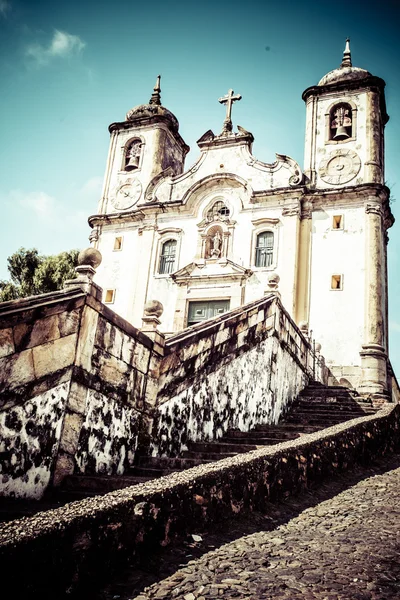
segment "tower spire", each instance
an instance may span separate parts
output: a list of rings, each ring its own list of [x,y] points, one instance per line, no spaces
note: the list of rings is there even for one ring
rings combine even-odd
[[[344,67],[351,67],[352,65],[351,57],[350,44],[350,38],[347,38],[346,41],[345,49],[343,55],[343,59],[341,65],[342,69]]]
[[[158,75],[155,87],[154,87],[152,95],[150,99],[149,104],[161,105],[161,90],[160,83],[161,75]]]

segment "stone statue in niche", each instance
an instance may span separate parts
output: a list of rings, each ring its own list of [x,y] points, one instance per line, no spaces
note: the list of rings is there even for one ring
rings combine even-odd
[[[134,140],[127,149],[125,159],[125,170],[128,171],[138,169],[140,160],[141,149],[141,145],[142,145],[140,140]]]
[[[213,244],[213,248],[211,254],[211,256],[215,257],[219,257],[221,253],[221,249],[222,237],[218,229],[212,239]]]
[[[213,227],[209,230],[206,238],[205,249],[205,258],[219,258],[222,254],[222,243],[223,239],[221,227]]]

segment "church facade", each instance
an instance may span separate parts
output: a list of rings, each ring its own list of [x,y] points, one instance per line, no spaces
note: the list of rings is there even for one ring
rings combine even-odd
[[[111,142],[98,214],[90,217],[91,241],[104,257],[95,279],[103,289],[103,302],[135,326],[140,328],[145,304],[156,298],[164,307],[160,329],[168,335],[274,292],[279,293],[286,309],[305,333],[311,334],[320,344],[328,366],[339,380],[358,389],[385,395],[389,389],[387,286],[387,229],[394,223],[389,204],[389,191],[384,184],[384,129],[387,119],[384,92],[385,82],[362,68],[353,67],[348,40],[341,65],[303,93],[306,109],[305,157],[303,169],[293,158],[279,154],[271,165],[252,156],[253,135],[239,125],[235,133],[232,123],[232,104],[241,98],[231,90],[219,101],[226,106],[226,117],[219,135],[209,130],[198,140],[200,155],[193,166],[185,170],[185,157],[189,149],[180,135],[177,118],[162,105],[159,77],[149,103],[130,109],[124,121],[110,124]]]

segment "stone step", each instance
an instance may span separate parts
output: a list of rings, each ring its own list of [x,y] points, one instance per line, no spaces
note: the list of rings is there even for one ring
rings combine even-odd
[[[229,437],[224,436],[221,440],[225,443],[235,443],[239,442],[240,444],[255,445],[274,445],[284,442],[282,441],[287,441],[287,438],[283,439],[278,437],[253,437],[251,432],[249,432],[249,436],[241,438]],[[289,439],[295,439],[294,437]]]
[[[320,402],[324,404],[348,404],[352,406],[373,406],[369,403],[365,402],[360,402],[352,398],[343,397],[339,396],[298,396],[294,403],[303,402],[307,404],[312,404]]]
[[[287,432],[288,434],[295,433],[303,434],[312,433],[320,429],[316,426],[311,426],[306,424],[298,423],[294,424],[292,423],[288,423],[283,420],[275,429],[278,432]],[[269,426],[260,425],[255,427],[255,429],[251,431],[253,432],[267,433],[272,435],[274,431],[268,428]]]
[[[210,452],[214,454],[221,453],[238,453],[247,452],[255,449],[257,447],[254,445],[244,445],[236,443],[231,444],[222,442],[191,442],[189,445],[189,450],[192,452],[206,453]]]
[[[238,441],[242,438],[246,438],[250,436],[255,440],[259,438],[265,438],[270,437],[276,439],[282,440],[289,439],[296,439],[300,434],[294,431],[289,430],[289,432],[282,427],[271,427],[270,429],[266,426],[265,430],[256,430],[252,429],[251,431],[228,430],[223,439],[229,439],[232,444],[234,439],[236,441],[233,443],[242,443]]]
[[[156,478],[181,470],[177,468],[172,468],[170,469],[166,467],[161,469],[162,468],[157,468],[134,466],[129,471],[133,476],[138,477],[144,477],[148,479],[152,479]]]
[[[192,451],[189,450],[182,453],[183,457],[200,459],[201,463],[210,462],[214,462],[226,458],[235,456],[240,452],[218,452],[204,451],[206,452]],[[252,449],[256,449],[255,445]],[[247,452],[248,450],[242,451]]]
[[[134,473],[136,468],[141,468],[166,469],[174,469],[178,470],[190,468],[197,465],[201,464],[205,461],[200,460],[183,458],[181,457],[172,458],[166,457],[149,457],[140,457],[138,465],[133,470]]]
[[[68,492],[72,490],[75,492],[79,492],[99,494],[134,485],[147,481],[149,477],[137,475],[125,475],[106,476],[108,475],[70,475],[65,478],[60,489],[61,492]]]
[[[377,412],[372,408],[363,408],[357,405],[344,404],[334,403],[315,403],[297,402],[292,408],[292,412],[297,412],[297,410],[316,411],[343,412],[352,412],[356,414],[372,413]]]

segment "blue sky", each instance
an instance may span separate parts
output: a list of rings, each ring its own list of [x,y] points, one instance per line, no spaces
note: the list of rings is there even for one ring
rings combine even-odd
[[[220,130],[225,112],[217,99],[231,87],[244,98],[234,106],[233,120],[255,134],[254,155],[263,161],[274,162],[274,152],[286,154],[302,163],[305,115],[301,92],[340,64],[345,38],[350,35],[353,63],[386,80],[388,112],[391,118],[386,129],[386,178],[394,199],[393,212],[400,222],[400,189],[398,164],[400,159],[400,45],[398,33],[400,4],[397,0],[369,1],[354,0],[348,3],[297,1],[182,1],[96,0],[42,1],[0,0],[1,152],[0,198],[3,211],[0,241],[0,278],[7,278],[6,258],[21,246],[38,248],[43,254],[88,246],[87,216],[96,212],[109,143],[108,124],[122,119],[129,108],[148,101],[158,72],[162,75],[162,101],[180,120],[180,133],[191,148],[186,165],[192,164],[198,155],[196,141],[207,129]],[[389,233],[391,356],[398,375],[400,371],[400,308],[396,301],[400,292],[399,263],[400,240],[397,223]]]

